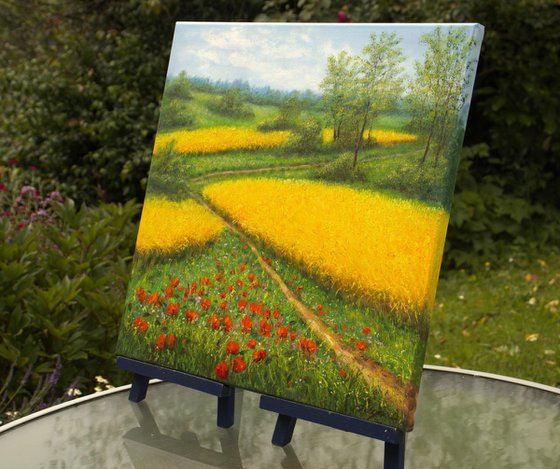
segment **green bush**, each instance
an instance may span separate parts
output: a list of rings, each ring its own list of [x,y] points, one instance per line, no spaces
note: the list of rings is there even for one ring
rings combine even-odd
[[[442,167],[435,167],[431,164],[427,164],[420,166],[416,163],[393,171],[378,185],[383,188],[396,191],[411,197],[417,198],[424,201],[438,203],[445,199],[446,188],[445,179],[445,171],[442,171]]]
[[[317,177],[324,180],[336,182],[355,181],[365,181],[367,176],[359,164],[354,170],[353,165],[353,161],[354,157],[353,153],[344,153],[334,161],[322,167],[318,172]]]
[[[310,154],[317,150],[322,145],[322,126],[321,122],[315,119],[306,119],[301,122],[291,131],[290,135],[284,145],[284,150],[288,152],[295,152],[301,154]]]
[[[194,123],[194,119],[187,106],[186,102],[183,100],[171,98],[166,96],[162,101],[158,124],[159,130],[169,130],[178,128],[191,127]]]
[[[0,397],[0,415],[15,409],[25,412],[36,410],[41,404],[37,399],[47,401],[46,388],[60,397],[70,386],[92,391],[94,375],[102,375],[114,382],[122,381],[114,365],[114,348],[129,275],[129,263],[136,232],[135,218],[140,208],[132,202],[123,205],[103,204],[98,207],[77,206],[69,199],[61,203],[59,194],[42,195],[36,187],[14,185],[14,178],[4,177],[2,184],[0,231],[0,287],[4,293],[0,296],[0,375],[6,378]],[[27,405],[31,401],[35,407]]]

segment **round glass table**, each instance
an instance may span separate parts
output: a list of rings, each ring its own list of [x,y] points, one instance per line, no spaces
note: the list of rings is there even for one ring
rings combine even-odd
[[[385,448],[382,442],[298,419],[291,444],[281,448],[270,444],[277,415],[259,408],[259,394],[237,390],[235,425],[227,430],[216,426],[216,397],[169,383],[151,382],[145,401],[137,404],[128,401],[129,385],[77,399],[45,410],[0,427],[0,467],[5,468],[77,468],[84,467],[107,468],[314,468],[381,468]],[[430,366],[426,366],[422,379],[415,429],[406,436],[406,468],[539,468],[556,469],[560,467],[560,389],[484,373]]]

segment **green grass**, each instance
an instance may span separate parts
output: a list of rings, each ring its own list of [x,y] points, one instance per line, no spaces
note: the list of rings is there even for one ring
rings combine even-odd
[[[266,120],[274,118],[278,113],[278,108],[274,106],[257,105],[249,103],[245,104],[254,112],[254,117],[250,118],[238,118],[221,115],[210,110],[209,106],[215,105],[220,101],[221,96],[209,93],[193,91],[193,99],[188,105],[190,110],[195,117],[194,128],[200,128],[220,126],[225,126],[246,127],[255,128],[257,124]]]
[[[516,377],[554,386],[560,386],[560,287],[560,253],[552,248],[544,257],[520,253],[503,260],[497,265],[483,265],[473,273],[458,271],[450,272],[440,281],[436,306],[432,319],[426,361],[432,364],[461,367]]]

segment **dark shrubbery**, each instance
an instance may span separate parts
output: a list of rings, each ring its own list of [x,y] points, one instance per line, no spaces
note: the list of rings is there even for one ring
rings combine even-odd
[[[129,275],[129,263],[136,232],[134,219],[140,208],[131,202],[124,205],[104,204],[97,207],[77,206],[69,199],[63,201],[59,193],[42,194],[39,188],[21,183],[21,176],[4,168],[0,197],[0,287],[4,293],[0,297],[0,375],[4,377],[0,395],[0,415],[17,410],[19,414],[35,410],[63,395],[70,386],[92,392],[94,375],[102,375],[113,381],[120,381],[114,362],[114,348]]]

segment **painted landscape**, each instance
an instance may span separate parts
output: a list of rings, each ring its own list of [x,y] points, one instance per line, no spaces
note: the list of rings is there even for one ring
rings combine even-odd
[[[433,305],[455,178],[482,32],[478,25],[437,26],[203,24],[177,24],[127,300],[116,353],[237,386],[408,430],[412,429],[431,312]]]

